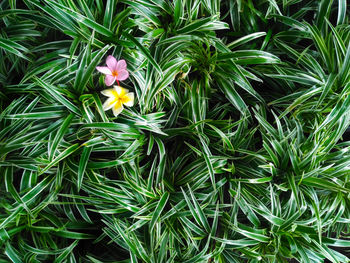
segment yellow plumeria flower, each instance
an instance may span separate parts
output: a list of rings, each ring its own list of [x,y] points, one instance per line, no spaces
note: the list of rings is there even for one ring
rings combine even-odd
[[[109,98],[104,102],[103,107],[104,111],[106,111],[112,108],[114,116],[118,116],[122,111],[124,109],[123,105],[130,107],[134,105],[134,93],[129,91],[128,89],[123,88],[119,86],[113,86],[113,88],[112,89],[108,89],[101,91],[101,93]]]

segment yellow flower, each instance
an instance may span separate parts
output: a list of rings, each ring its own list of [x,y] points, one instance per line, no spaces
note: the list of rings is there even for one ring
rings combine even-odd
[[[108,89],[101,91],[101,93],[109,98],[104,102],[103,107],[104,111],[106,111],[112,108],[114,116],[118,116],[122,111],[124,107],[122,106],[124,105],[129,107],[133,106],[134,102],[134,93],[129,91],[128,89],[123,88],[119,86],[113,86],[113,88],[112,89]]]

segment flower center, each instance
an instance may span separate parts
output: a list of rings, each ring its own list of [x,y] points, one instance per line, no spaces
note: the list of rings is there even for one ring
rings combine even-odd
[[[112,76],[117,77],[118,75],[118,71],[113,71],[112,74]]]

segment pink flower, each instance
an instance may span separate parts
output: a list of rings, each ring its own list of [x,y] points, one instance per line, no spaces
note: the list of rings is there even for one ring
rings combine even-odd
[[[119,79],[121,81],[126,79],[130,76],[127,70],[126,71],[127,65],[125,61],[126,60],[121,60],[117,61],[113,56],[109,55],[106,60],[107,67],[96,67],[97,70],[102,73],[106,75],[105,79],[105,83],[107,86],[111,86],[117,80],[118,84]]]

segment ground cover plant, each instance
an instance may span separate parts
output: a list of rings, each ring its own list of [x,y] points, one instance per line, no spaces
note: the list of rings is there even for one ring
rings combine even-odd
[[[148,262],[152,263],[173,262],[349,262],[350,254],[350,74],[350,47],[349,0],[173,0],[1,0],[0,8],[0,262]]]

